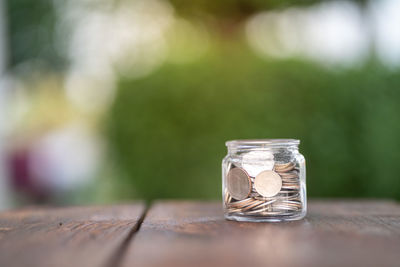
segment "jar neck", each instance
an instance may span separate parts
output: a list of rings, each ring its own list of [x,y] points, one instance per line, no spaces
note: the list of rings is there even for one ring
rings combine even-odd
[[[236,140],[225,142],[228,149],[228,154],[232,154],[245,153],[253,151],[259,151],[272,152],[272,153],[284,150],[290,151],[293,153],[298,152],[299,140],[291,139],[263,139],[259,140]]]
[[[228,154],[232,154],[230,155],[237,154],[246,153],[254,151],[267,152],[275,153],[280,151],[285,150],[289,151],[293,153],[298,152],[298,146],[277,146],[273,147],[269,147],[251,148],[244,148],[232,147],[228,147]]]

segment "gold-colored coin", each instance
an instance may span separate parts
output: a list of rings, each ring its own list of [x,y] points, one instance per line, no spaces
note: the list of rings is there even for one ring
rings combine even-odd
[[[246,207],[242,208],[242,211],[245,211],[253,208],[263,203],[263,201],[258,201],[260,200],[253,199],[252,203]]]
[[[282,178],[298,178],[299,176],[297,172],[290,171],[292,172],[288,172],[280,173],[278,172]]]
[[[227,205],[228,204],[231,202],[232,198],[228,192],[227,193],[227,189],[225,189],[225,196],[224,201]]]
[[[242,200],[229,203],[228,206],[235,208],[241,208],[245,207],[250,204],[253,200],[252,198],[247,198]]]
[[[289,163],[279,164],[275,164],[274,166],[274,170],[277,172],[286,172],[294,169],[295,168],[295,164],[291,162],[287,162]]]
[[[240,168],[233,168],[228,172],[227,177],[227,186],[229,194],[235,199],[238,200],[242,200],[246,198],[247,198],[251,191],[251,181],[249,176],[246,171]]]
[[[254,186],[257,192],[261,195],[265,197],[270,197],[274,196],[279,193],[282,187],[282,180],[278,173],[277,173],[273,171],[264,171],[257,175],[255,179]]]

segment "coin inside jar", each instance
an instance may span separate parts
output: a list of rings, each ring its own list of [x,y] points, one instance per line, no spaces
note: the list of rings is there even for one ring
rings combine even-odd
[[[228,172],[227,177],[227,186],[229,194],[235,199],[238,200],[242,200],[246,198],[250,194],[251,190],[251,181],[249,175],[243,169],[239,168],[233,168]]]
[[[254,186],[256,191],[261,195],[265,197],[271,197],[277,194],[278,194],[282,187],[282,180],[278,173],[277,173],[273,171],[263,171],[255,177]]]

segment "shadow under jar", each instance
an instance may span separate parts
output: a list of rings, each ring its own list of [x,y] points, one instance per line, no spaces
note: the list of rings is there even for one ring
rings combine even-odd
[[[236,140],[225,142],[228,149],[228,155],[223,159],[222,166],[222,181],[224,214],[226,219],[240,221],[264,222],[287,221],[302,219],[306,214],[306,177],[305,160],[298,150],[299,140],[291,139],[263,139],[259,140]]]

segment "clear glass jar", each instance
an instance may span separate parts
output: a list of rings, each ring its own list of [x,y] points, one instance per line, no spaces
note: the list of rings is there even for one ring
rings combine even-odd
[[[299,140],[291,139],[262,139],[260,140],[236,140],[225,142],[228,149],[228,155],[223,159],[222,166],[222,182],[224,214],[226,219],[240,221],[252,221],[256,222],[269,221],[289,221],[302,219],[306,214],[306,177],[305,160],[303,156],[298,150]]]

